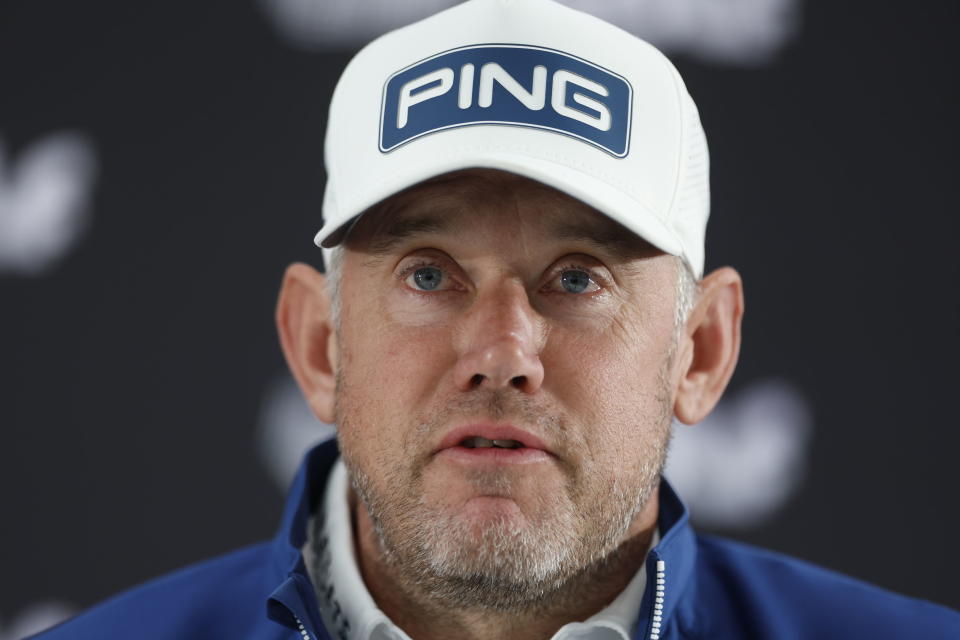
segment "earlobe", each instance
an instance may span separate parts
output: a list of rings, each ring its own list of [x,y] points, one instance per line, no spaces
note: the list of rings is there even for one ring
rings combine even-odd
[[[336,334],[332,324],[330,300],[324,276],[306,263],[294,263],[289,266],[285,273],[277,304],[275,316],[280,342],[285,358],[292,373],[315,415],[322,421],[329,423],[334,422],[334,406],[336,379]]]
[[[723,267],[712,272],[701,281],[701,292],[691,313],[683,336],[684,348],[680,350],[680,367],[674,411],[677,418],[687,424],[694,424],[704,419],[718,402],[732,375],[738,359],[741,336],[741,325],[744,308],[742,281],[738,273],[730,267]]]

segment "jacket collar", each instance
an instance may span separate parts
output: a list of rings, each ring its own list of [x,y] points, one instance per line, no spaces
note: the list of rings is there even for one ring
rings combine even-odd
[[[318,607],[316,594],[307,573],[301,550],[307,538],[307,526],[311,512],[320,501],[330,471],[339,454],[335,438],[317,445],[308,451],[289,490],[280,526],[271,544],[268,572],[271,591],[267,601],[267,614],[269,618],[292,629],[300,630],[302,624],[309,635],[305,639],[329,638],[329,634],[323,627]]]
[[[335,439],[318,444],[307,453],[290,489],[279,529],[271,543],[268,576],[272,590],[267,601],[267,613],[271,619],[293,629],[303,625],[310,638],[329,638],[329,633],[323,627],[317,604],[317,597],[307,573],[301,551],[307,537],[307,526],[312,511],[320,501],[330,471],[339,454]],[[677,618],[680,625],[688,629],[692,623],[692,590],[696,556],[696,538],[689,521],[689,511],[669,484],[664,478],[660,484],[658,525],[661,537],[660,542],[650,552],[646,561],[647,582],[637,626],[636,640],[660,640],[659,630],[665,628],[669,620]]]
[[[639,640],[660,640],[660,630],[666,628],[668,621],[675,617],[682,628],[689,629],[694,625],[692,611],[694,576],[697,549],[696,536],[689,522],[689,512],[675,491],[666,479],[662,477],[659,493],[658,526],[662,536],[660,542],[649,553],[646,561],[647,581],[635,637]]]

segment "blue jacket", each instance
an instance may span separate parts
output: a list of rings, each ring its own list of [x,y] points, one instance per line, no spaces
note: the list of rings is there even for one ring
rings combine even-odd
[[[665,481],[660,491],[660,543],[648,554],[647,579],[635,640],[722,639],[901,639],[960,640],[960,613],[928,602],[907,598],[780,554],[693,533],[686,508]],[[167,640],[334,640],[321,623],[316,596],[301,556],[311,505],[316,505],[338,451],[333,440],[314,447],[306,458],[291,489],[280,529],[274,539],[181,570],[123,593],[36,637],[45,640]]]

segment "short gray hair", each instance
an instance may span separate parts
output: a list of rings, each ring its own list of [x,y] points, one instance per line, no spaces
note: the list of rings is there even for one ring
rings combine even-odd
[[[677,271],[675,315],[675,330],[678,338],[680,332],[685,325],[688,316],[696,302],[700,289],[700,285],[687,262],[680,257],[674,257]],[[333,248],[329,254],[330,259],[325,267],[328,291],[331,303],[331,316],[335,329],[339,330],[340,312],[340,288],[342,277],[342,268],[344,249],[342,244]]]
[[[325,264],[326,283],[331,306],[331,319],[335,330],[339,333],[340,323],[340,310],[341,306],[340,297],[340,292],[342,276],[342,267],[344,252],[344,244],[336,245],[328,254],[329,256],[328,264]]]
[[[700,292],[700,284],[687,261],[680,257],[674,257],[678,273],[676,287],[675,322],[675,328],[678,338],[680,332],[686,324],[689,314],[695,305]]]

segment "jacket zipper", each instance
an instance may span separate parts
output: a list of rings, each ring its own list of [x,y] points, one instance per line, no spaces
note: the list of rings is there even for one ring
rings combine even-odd
[[[651,629],[649,636],[650,640],[659,640],[661,630],[663,606],[665,595],[665,586],[666,564],[664,560],[658,560],[656,567],[657,571],[656,576],[656,586],[654,602],[654,606]]]
[[[296,622],[298,626],[298,629],[303,639],[304,640],[311,640],[311,637],[302,622],[298,617],[294,616]]]

